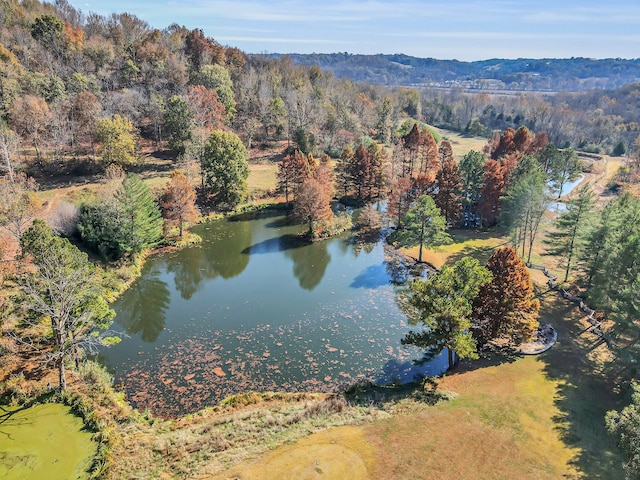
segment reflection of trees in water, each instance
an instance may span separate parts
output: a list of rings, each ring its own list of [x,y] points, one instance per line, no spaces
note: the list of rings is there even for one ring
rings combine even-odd
[[[219,276],[225,279],[229,279],[242,273],[249,263],[249,255],[241,253],[252,241],[252,224],[248,221],[230,221],[224,220],[211,225],[206,228],[207,232],[203,232],[204,243],[196,247],[187,248],[167,258],[166,262],[168,271],[174,274],[174,282],[183,299],[189,300],[198,289],[203,279],[213,279]]]
[[[171,256],[166,259],[167,270],[174,274],[174,281],[176,289],[180,292],[182,298],[188,301],[198,289],[203,277],[202,264],[204,256],[202,248],[190,248],[182,251],[180,254]]]
[[[144,274],[123,296],[119,306],[119,310],[116,321],[125,328],[129,334],[140,334],[142,340],[148,343],[155,342],[164,328],[166,319],[166,311],[170,302],[170,291],[166,283],[159,278],[160,271],[152,271]]]
[[[351,242],[354,254],[357,256],[363,251],[367,254],[371,253],[380,240],[380,230],[376,228],[372,229],[367,229],[359,230],[354,236]]]
[[[246,220],[234,221],[228,220],[224,222],[217,222],[215,225],[215,237],[204,246],[204,255],[202,268],[204,269],[204,275],[208,278],[214,278],[219,276],[225,279],[230,279],[242,273],[248,265],[250,256],[242,253],[242,251],[251,245],[253,236],[252,223]]]
[[[285,255],[294,262],[293,273],[298,280],[301,287],[310,291],[314,289],[321,281],[331,258],[330,254],[327,250],[327,242],[320,241],[297,248],[285,249]]]

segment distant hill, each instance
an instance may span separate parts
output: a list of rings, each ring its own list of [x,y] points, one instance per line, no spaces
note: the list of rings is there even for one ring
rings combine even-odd
[[[640,59],[595,59],[581,58],[559,59],[497,59],[469,62],[428,58],[419,58],[401,54],[387,55],[365,55],[342,53],[328,54],[288,54],[296,65],[315,65],[333,71],[336,76],[375,84],[417,86],[447,87],[456,85],[466,89],[480,90],[579,91],[594,89],[612,89],[631,83],[640,81]],[[265,56],[279,58],[283,54],[267,54]]]

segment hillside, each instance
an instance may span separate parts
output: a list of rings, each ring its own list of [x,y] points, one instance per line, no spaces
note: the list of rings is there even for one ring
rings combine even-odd
[[[333,71],[337,77],[376,84],[391,85],[421,85],[439,87],[459,86],[466,89],[475,90],[562,91],[582,91],[592,89],[611,89],[640,80],[640,59],[597,59],[581,58],[559,59],[492,59],[470,62],[421,58],[400,54],[359,55],[344,53],[327,54],[288,54],[296,65],[314,65]],[[268,57],[281,58],[282,54],[269,54]]]

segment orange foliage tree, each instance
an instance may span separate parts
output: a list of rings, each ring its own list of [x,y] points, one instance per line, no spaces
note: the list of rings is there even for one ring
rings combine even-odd
[[[500,162],[489,158],[485,163],[484,182],[480,195],[480,199],[478,205],[478,210],[481,216],[482,223],[490,226],[496,223],[500,205],[500,196],[502,195],[505,185],[504,173]]]
[[[437,190],[434,196],[435,203],[440,209],[448,224],[453,225],[459,220],[462,207],[461,196],[460,194],[462,187],[460,179],[458,166],[451,153],[444,152],[442,157],[443,161],[442,165],[436,176],[436,180]],[[443,141],[441,145],[449,145],[448,150],[451,152],[449,141]]]
[[[490,283],[482,287],[474,302],[473,309],[473,326],[474,334],[480,343],[495,339],[505,339],[518,344],[531,338],[538,326],[537,318],[540,306],[539,301],[534,298],[533,286],[526,266],[512,247],[504,247],[495,251],[486,266],[492,273],[493,277]]]
[[[182,237],[184,223],[192,223],[198,220],[199,214],[197,207],[195,205],[196,194],[193,188],[189,183],[186,177],[182,172],[175,170],[172,174],[166,189],[160,200],[160,205],[162,209],[162,213],[167,227],[177,226],[179,230],[179,236]]]

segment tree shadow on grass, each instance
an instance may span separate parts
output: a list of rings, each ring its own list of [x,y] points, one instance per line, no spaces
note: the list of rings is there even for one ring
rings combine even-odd
[[[543,370],[549,379],[558,382],[554,403],[560,412],[553,419],[562,439],[567,446],[579,451],[570,463],[588,479],[623,479],[622,461],[615,443],[615,439],[606,432],[604,417],[608,410],[620,408],[619,399],[614,392],[615,385],[604,373],[598,362],[593,361],[588,357],[601,349],[607,349],[606,343],[587,329],[584,316],[575,305],[565,300],[555,291],[548,291],[541,294],[541,308],[540,319],[554,326],[558,334],[558,341],[551,349],[538,357],[544,364]]]
[[[450,266],[454,264],[458,261],[464,258],[470,257],[478,260],[481,265],[485,265],[495,250],[507,244],[506,242],[493,246],[466,246],[459,251],[451,254],[447,259],[445,264]]]

